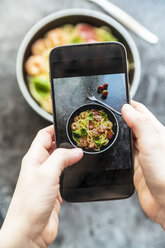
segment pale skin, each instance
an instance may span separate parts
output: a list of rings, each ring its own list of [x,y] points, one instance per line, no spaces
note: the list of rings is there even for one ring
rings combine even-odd
[[[52,125],[38,132],[29,150],[22,160],[21,169],[16,188],[6,217],[0,233],[0,247],[3,248],[46,248],[53,242],[56,237],[58,228],[58,217],[62,200],[59,193],[59,178],[62,170],[68,166],[73,164],[82,158],[83,154],[82,149],[55,149],[54,134],[54,129]],[[146,214],[152,219],[161,225],[165,231],[165,202],[164,198],[165,192],[165,128],[151,113],[145,106],[132,100],[131,105],[125,104],[122,109],[122,114],[128,126],[132,128],[135,138],[134,147],[135,167],[134,182],[141,206]]]
[[[165,128],[145,106],[132,100],[131,104],[133,106],[128,105],[124,105],[122,109],[122,113],[125,120],[128,126],[131,127],[136,139],[134,143],[134,157],[135,161],[134,166],[135,171],[134,176],[134,182],[135,186],[141,206],[144,211],[148,216],[150,218],[162,226],[165,231],[165,197],[164,199],[165,191]]]
[[[0,247],[3,248],[40,248],[45,248],[53,242],[57,234],[58,226],[58,217],[62,200],[59,193],[59,178],[61,173],[64,168],[80,160],[83,155],[82,149],[55,149],[54,134],[54,129],[52,125],[39,131],[29,150],[22,160],[21,170],[15,191],[6,217],[2,228],[0,232]]]

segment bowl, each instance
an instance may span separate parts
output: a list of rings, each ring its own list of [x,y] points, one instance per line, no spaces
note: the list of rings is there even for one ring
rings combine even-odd
[[[23,95],[28,104],[41,116],[47,120],[53,123],[53,119],[52,115],[47,112],[34,100],[29,91],[27,79],[26,77],[27,75],[25,71],[25,63],[27,59],[31,54],[31,46],[38,38],[42,38],[46,32],[53,28],[55,28],[67,24],[87,23],[98,27],[101,26],[107,26],[111,28],[113,34],[118,38],[120,42],[124,44],[127,50],[128,58],[129,62],[134,64],[134,69],[131,70],[129,74],[130,88],[130,95],[133,99],[139,84],[140,79],[141,69],[139,54],[135,43],[125,28],[116,21],[110,17],[105,14],[96,11],[84,9],[68,9],[53,13],[42,19],[31,28],[24,38],[22,42],[18,51],[16,65],[16,72],[18,84]]]
[[[66,133],[69,141],[74,147],[78,147],[72,136],[72,131],[71,126],[74,121],[75,116],[79,115],[80,113],[84,111],[93,109],[100,110],[104,110],[107,115],[108,115],[108,119],[113,123],[113,127],[112,129],[114,133],[113,137],[111,138],[106,146],[102,146],[100,149],[100,151],[96,151],[92,149],[87,149],[83,147],[83,148],[81,147],[85,153],[90,154],[98,154],[104,152],[110,148],[115,142],[118,136],[119,130],[119,126],[118,121],[115,115],[111,110],[104,106],[100,104],[86,104],[81,106],[72,112],[68,118],[66,125]]]

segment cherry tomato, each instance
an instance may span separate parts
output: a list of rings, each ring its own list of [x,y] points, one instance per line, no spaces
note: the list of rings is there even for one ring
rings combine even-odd
[[[97,88],[99,93],[100,92],[101,93],[104,89],[105,88],[101,85],[100,84]]]
[[[103,99],[107,98],[108,94],[108,91],[107,90],[103,90],[102,93],[102,98],[105,98]]]
[[[108,83],[104,83],[103,86],[103,87],[106,91],[108,87]]]
[[[111,129],[109,132],[108,130],[107,137],[109,139],[111,139],[113,136],[113,131]]]

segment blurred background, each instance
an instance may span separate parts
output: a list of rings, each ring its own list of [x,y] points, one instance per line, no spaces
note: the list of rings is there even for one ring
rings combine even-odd
[[[85,0],[2,0],[0,2],[0,14],[1,18],[0,33],[0,136],[0,225],[5,216],[17,179],[20,168],[21,161],[37,131],[50,123],[35,113],[25,101],[18,87],[16,77],[15,68],[17,51],[24,36],[27,32],[38,20],[51,13],[58,10],[70,8],[85,8],[102,11],[101,9],[94,4]],[[91,248],[96,247],[100,248],[104,247],[121,248],[125,247],[130,248],[165,248],[165,236],[160,226],[148,219],[142,211],[136,193],[128,200],[77,204],[64,203],[61,209],[59,232],[56,241],[51,247],[66,248]],[[132,33],[131,34],[135,41],[139,50],[142,66],[142,72],[140,84],[134,99],[144,103],[156,116],[165,125],[165,99],[164,95],[165,91],[165,54],[164,50],[165,44],[165,34],[164,30],[165,16],[165,0],[124,0],[112,0],[111,2],[117,5],[139,21],[146,27],[158,36],[160,40],[158,44],[154,46],[150,45]]]

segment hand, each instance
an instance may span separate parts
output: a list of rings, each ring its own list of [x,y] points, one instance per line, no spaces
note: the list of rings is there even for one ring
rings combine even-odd
[[[64,149],[60,148],[55,150],[54,133],[53,125],[46,128],[39,131],[30,148],[26,155],[24,156],[18,181],[9,209],[2,228],[0,232],[0,247],[3,248],[10,247],[15,248],[22,247],[26,248],[37,247],[48,247],[54,240],[57,234],[58,224],[58,215],[60,210],[61,198],[59,192],[59,178],[62,171],[66,167],[75,163],[82,158],[83,154],[82,150],[77,148],[73,149]]]
[[[135,139],[134,147],[135,163],[135,167],[134,182],[141,206],[147,215],[162,226],[165,231],[165,128],[145,106],[132,100],[131,105],[125,104],[122,109],[122,114],[128,126],[132,128]]]

